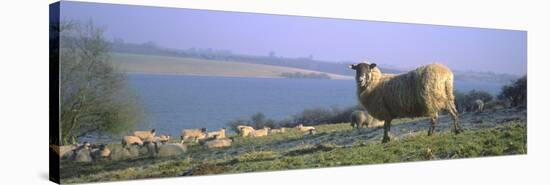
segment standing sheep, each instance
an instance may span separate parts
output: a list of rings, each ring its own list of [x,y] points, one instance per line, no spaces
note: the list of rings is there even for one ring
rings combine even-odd
[[[484,102],[482,100],[478,99],[476,100],[475,100],[473,104],[473,108],[474,112],[479,113],[483,111],[484,107]]]
[[[205,139],[207,135],[206,132],[206,128],[202,128],[200,129],[186,129],[182,130],[181,135],[181,142],[183,145],[184,141],[186,141],[192,138],[193,142],[197,142],[198,140]]]
[[[391,121],[396,118],[409,117],[420,117],[427,116],[431,118],[431,125],[427,135],[432,135],[435,129],[439,112],[445,110],[450,113],[454,121],[453,126],[453,130],[457,134],[463,131],[459,123],[458,114],[454,102],[455,98],[453,92],[453,73],[446,67],[440,64],[432,64],[420,67],[410,72],[398,75],[382,74],[375,64],[361,63],[348,66],[356,72],[357,95],[361,104],[374,118],[385,121],[384,126],[384,134],[382,142],[389,142],[389,133],[391,126]]]

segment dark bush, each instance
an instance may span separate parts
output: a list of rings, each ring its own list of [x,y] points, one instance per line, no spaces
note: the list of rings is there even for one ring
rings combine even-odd
[[[474,101],[478,100],[478,99],[483,101],[483,102],[487,104],[493,100],[493,95],[487,92],[483,91],[475,90],[475,89],[470,91],[466,94],[459,91],[455,91],[454,93],[455,97],[455,104],[459,112],[468,112],[473,110],[472,108],[474,104]]]
[[[276,128],[285,127],[294,127],[299,124],[309,125],[330,124],[346,122],[348,123],[352,112],[363,108],[357,105],[355,106],[347,107],[342,109],[336,106],[329,108],[321,108],[323,107],[305,109],[300,113],[293,115],[288,118],[277,121],[272,119],[268,119],[264,114],[259,112],[252,115],[249,120],[237,119],[229,122],[228,125],[233,131],[237,132],[237,125],[245,125],[253,127],[256,129],[260,129],[264,127]]]
[[[517,107],[518,106],[522,106],[522,107],[526,106],[527,102],[527,76],[523,76],[515,81],[508,85],[503,86],[502,89],[501,93],[498,95],[498,99],[503,100],[507,100],[511,102],[511,106]]]

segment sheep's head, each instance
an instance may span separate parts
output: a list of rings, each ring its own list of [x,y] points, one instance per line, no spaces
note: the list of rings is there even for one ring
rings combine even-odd
[[[87,142],[84,142],[82,146],[84,147],[82,148],[87,148],[85,149],[91,148],[91,144]]]
[[[349,65],[348,67],[356,71],[356,78],[355,76],[356,81],[361,87],[365,87],[369,85],[368,82],[376,75],[373,73],[379,73],[379,71],[376,67],[376,63],[371,63],[371,64],[364,62],[365,63],[353,64]]]

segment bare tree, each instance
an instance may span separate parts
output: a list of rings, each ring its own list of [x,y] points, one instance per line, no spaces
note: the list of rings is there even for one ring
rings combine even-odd
[[[91,21],[85,24],[73,21],[64,21],[59,25],[60,39],[59,59],[60,63],[60,120],[61,144],[74,143],[79,138],[92,135],[113,134],[118,134],[134,126],[141,117],[141,107],[138,103],[136,94],[129,88],[125,75],[116,71],[109,58],[110,48],[103,35],[104,29],[94,25]]]

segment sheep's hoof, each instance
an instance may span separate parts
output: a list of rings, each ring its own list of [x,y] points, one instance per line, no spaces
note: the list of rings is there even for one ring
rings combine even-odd
[[[390,137],[386,136],[384,136],[382,142],[382,143],[386,143],[390,141]]]

